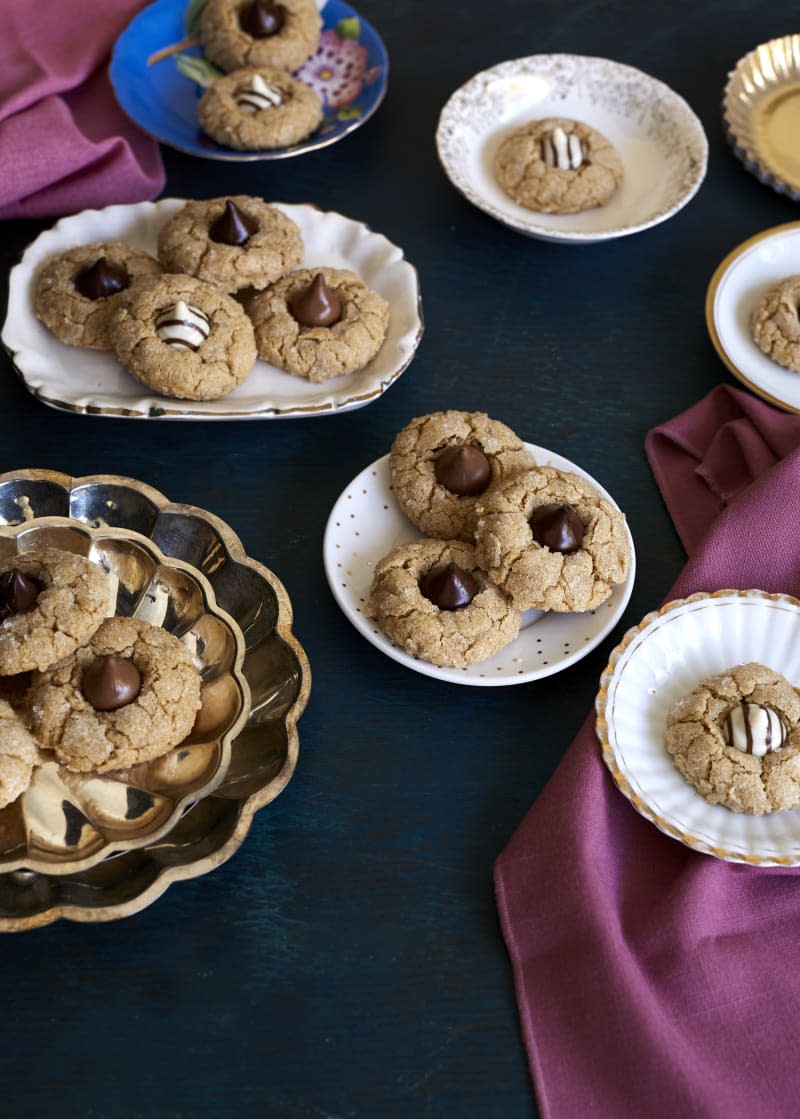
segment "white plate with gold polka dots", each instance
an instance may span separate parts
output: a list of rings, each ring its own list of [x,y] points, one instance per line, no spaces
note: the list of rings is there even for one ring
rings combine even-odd
[[[384,654],[417,672],[450,682],[482,686],[498,686],[525,683],[560,672],[588,654],[612,631],[624,612],[632,592],[635,575],[635,551],[630,533],[631,563],[626,581],[615,588],[610,598],[594,610],[571,614],[530,610],[525,612],[518,637],[493,657],[465,668],[438,667],[412,655],[395,645],[365,613],[376,564],[395,547],[423,537],[402,512],[392,492],[388,454],[361,471],[344,490],[332,508],[325,531],[323,557],[325,572],[334,597],[353,627]],[[537,465],[545,465],[581,475],[613,506],[620,508],[608,492],[583,469],[559,455],[538,446],[525,444]]]

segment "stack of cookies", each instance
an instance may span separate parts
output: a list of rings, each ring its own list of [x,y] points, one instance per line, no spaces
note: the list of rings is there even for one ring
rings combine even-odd
[[[166,754],[190,733],[200,706],[200,675],[182,643],[169,632],[141,620],[113,616],[111,584],[103,569],[84,557],[50,546],[10,556],[0,563],[0,685],[9,699],[0,699],[0,809],[13,802],[28,788],[35,768],[50,756],[71,771],[103,773],[122,769]]]
[[[157,258],[120,242],[95,243],[70,249],[48,260],[38,274],[34,299],[35,314],[53,334],[66,344],[111,351],[131,374],[155,392],[180,399],[212,400],[231,392],[249,376],[258,355],[277,368],[315,383],[356,371],[369,364],[384,342],[389,322],[389,304],[352,271],[330,268],[302,269],[305,247],[299,226],[277,208],[256,197],[242,195],[186,203],[158,232]]]
[[[536,464],[523,443],[508,426],[481,413],[447,411],[415,418],[394,440],[389,458],[393,492],[403,512],[427,538],[397,547],[376,565],[367,612],[394,643],[412,654],[439,666],[464,667],[492,656],[518,635],[524,610],[582,612],[596,608],[627,576],[631,558],[625,517],[579,475]]]
[[[321,122],[323,110],[318,94],[289,72],[301,66],[318,48],[322,20],[315,0],[283,0],[279,4],[268,0],[208,0],[201,15],[200,38],[206,58],[226,73],[212,83],[198,103],[198,119],[205,132],[220,144],[239,150],[264,150],[287,147],[306,138]]]

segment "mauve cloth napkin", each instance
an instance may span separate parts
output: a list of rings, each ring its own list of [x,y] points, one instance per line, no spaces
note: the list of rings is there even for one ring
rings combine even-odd
[[[513,966],[521,1022],[542,1117],[551,1119],[778,1119],[800,1115],[800,1062],[795,1051],[795,1032],[800,1026],[800,888],[797,870],[728,864],[686,848],[640,817],[616,788],[601,758],[592,712],[552,778],[495,864],[495,885],[500,918]],[[690,558],[668,599],[724,587],[800,594],[800,416],[785,414],[735,388],[719,387],[691,409],[648,434],[645,451]]]
[[[58,216],[115,203],[153,199],[164,187],[164,172],[158,145],[132,124],[117,105],[107,74],[107,65],[114,40],[144,3],[140,0],[106,0],[96,5],[82,0],[0,0],[0,219]]]

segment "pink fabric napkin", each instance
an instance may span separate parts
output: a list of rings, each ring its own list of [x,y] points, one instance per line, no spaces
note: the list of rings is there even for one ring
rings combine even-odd
[[[793,1041],[800,1018],[800,881],[796,869],[746,867],[694,852],[644,821],[616,788],[601,758],[592,713],[545,789],[498,860],[494,877],[500,918],[513,965],[520,1017],[543,1119],[745,1119],[777,1119],[800,1114],[800,1067]],[[668,598],[725,587],[800,594],[800,416],[784,414],[736,389],[720,386],[691,409],[648,434],[645,450],[690,559]]]
[[[0,219],[57,216],[120,202],[133,202],[153,198],[164,188],[164,172],[158,145],[128,120],[116,103],[107,74],[109,56],[116,37],[144,4],[143,0],[106,0],[101,4],[87,4],[85,0],[41,0],[35,3],[0,0],[3,32],[0,47]]]

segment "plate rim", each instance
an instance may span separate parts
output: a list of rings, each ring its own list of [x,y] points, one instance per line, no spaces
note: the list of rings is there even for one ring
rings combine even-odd
[[[725,348],[717,327],[715,307],[717,293],[723,281],[735,264],[750,248],[777,235],[794,230],[800,231],[800,219],[770,227],[751,236],[733,248],[723,259],[712,274],[707,288],[705,302],[705,320],[710,339],[718,356],[736,379],[761,398],[785,411],[800,414],[800,406],[795,406],[767,391],[750,379],[747,375],[733,360]]]
[[[472,204],[502,224],[527,236],[557,244],[596,244],[645,231],[671,218],[689,203],[703,184],[707,171],[709,152],[708,138],[699,117],[685,98],[666,83],[638,67],[601,56],[570,52],[554,52],[540,53],[504,60],[474,74],[450,94],[441,110],[436,130],[436,147],[440,163],[453,186]],[[698,141],[701,154],[690,189],[674,205],[647,221],[617,229],[597,231],[572,231],[536,225],[534,220],[526,221],[516,215],[503,213],[455,174],[443,152],[443,139],[445,128],[451,125],[447,114],[452,115],[458,99],[473,85],[486,80],[502,68],[518,66],[538,60],[546,60],[565,59],[588,64],[602,63],[647,80],[662,98],[666,97],[685,112],[687,120],[692,123],[694,139]],[[530,211],[534,219],[537,211]]]
[[[133,116],[128,105],[123,103],[114,74],[120,65],[118,50],[119,41],[123,40],[132,24],[139,20],[151,9],[163,5],[165,9],[172,5],[185,4],[185,0],[154,0],[134,14],[115,40],[107,66],[109,81],[116,101],[123,113],[135,125],[158,143],[192,156],[226,163],[272,161],[299,156],[323,149],[347,137],[370,119],[384,101],[388,89],[389,67],[389,55],[382,38],[373,25],[345,0],[335,0],[347,13],[343,18],[356,17],[369,31],[380,48],[382,74],[377,96],[369,110],[357,119],[345,124],[336,134],[320,138],[313,143],[305,141],[287,148],[273,149],[261,149],[257,151],[217,150],[200,150],[198,146],[181,145],[154,132],[137,117]],[[322,11],[330,0],[325,0]]]
[[[624,584],[620,601],[609,623],[604,627],[586,644],[559,663],[511,677],[469,676],[464,669],[439,667],[405,652],[382,634],[379,641],[370,625],[354,622],[328,561],[331,540],[335,531],[334,516],[338,507],[348,492],[363,475],[385,465],[391,456],[387,453],[366,466],[348,482],[334,501],[327,519],[323,536],[323,566],[330,591],[337,605],[353,628],[375,648],[400,666],[442,682],[481,687],[499,687],[530,683],[558,674],[584,658],[606,639],[619,622],[630,601],[636,578],[636,551],[632,533],[626,517],[625,522],[631,553],[630,568]],[[588,480],[618,511],[623,512],[613,496],[583,468],[556,451],[522,440],[527,451],[557,458],[561,463],[558,469],[572,470]],[[403,517],[402,511],[397,504],[397,512]],[[409,520],[411,531],[417,531]],[[469,668],[480,668],[479,662]],[[424,539],[424,534],[420,533],[418,539]]]
[[[609,739],[607,708],[610,688],[616,676],[617,666],[632,643],[662,617],[682,610],[688,605],[701,601],[735,597],[787,603],[794,607],[800,616],[800,599],[788,594],[768,592],[755,588],[742,589],[723,588],[713,591],[701,591],[668,601],[645,615],[639,623],[628,630],[613,651],[601,676],[595,699],[595,734],[600,746],[602,759],[612,778],[617,789],[640,815],[668,837],[699,853],[706,854],[725,862],[744,865],[771,867],[787,867],[800,866],[800,836],[795,854],[775,856],[757,852],[745,853],[730,850],[721,845],[714,845],[687,832],[669,822],[651,807],[647,799],[633,790],[620,768],[615,750]],[[687,781],[687,789],[693,788]]]

